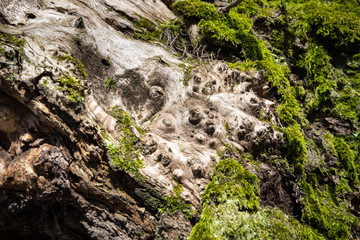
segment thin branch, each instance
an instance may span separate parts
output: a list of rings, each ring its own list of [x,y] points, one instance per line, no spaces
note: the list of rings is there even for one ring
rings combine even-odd
[[[218,8],[219,13],[223,14],[228,12],[230,9],[235,7],[244,0],[236,0],[223,7]],[[360,3],[360,0],[358,0],[359,1]]]

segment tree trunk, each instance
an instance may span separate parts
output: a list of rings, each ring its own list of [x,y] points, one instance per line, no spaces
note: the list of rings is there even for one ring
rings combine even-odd
[[[236,0],[223,7],[218,8],[218,11],[222,14],[227,13],[231,8],[235,7],[244,0]],[[360,3],[360,0],[358,0],[359,1]]]

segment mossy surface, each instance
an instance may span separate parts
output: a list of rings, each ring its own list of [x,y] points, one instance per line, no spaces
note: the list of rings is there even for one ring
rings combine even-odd
[[[19,68],[19,74],[22,69],[23,60],[25,60],[29,61],[26,56],[24,50],[24,48],[25,40],[18,36],[7,33],[0,31],[0,56],[4,56],[6,60],[15,63]],[[14,80],[15,76],[16,73],[12,73],[6,78],[11,81]],[[10,46],[11,50],[8,50]]]
[[[158,210],[160,214],[168,212],[169,213],[173,213],[177,211],[181,211],[183,214],[185,218],[189,220],[193,218],[196,211],[192,209],[192,205],[190,203],[186,203],[185,199],[180,195],[183,190],[180,184],[176,184],[173,189],[173,193],[171,195],[167,196],[164,197],[162,205]]]
[[[84,97],[84,91],[79,82],[72,77],[68,75],[67,75],[64,77],[60,78],[55,81],[60,85],[58,89],[66,94],[72,102],[76,103],[80,102],[84,102],[85,98]]]
[[[305,182],[300,183],[302,188],[306,193],[304,200],[304,208],[303,213],[302,220],[318,230],[320,232],[328,239],[347,239],[350,235],[350,230],[356,228],[359,221],[356,217],[351,214],[345,202],[339,200],[334,202],[334,201],[330,195],[329,190],[325,188],[321,190],[317,189],[314,190],[312,186]]]
[[[200,222],[195,226],[190,239],[342,239],[355,238],[359,228],[356,213],[350,211],[350,202],[354,192],[358,191],[360,128],[360,59],[359,55],[360,35],[360,6],[357,0],[344,1],[340,0],[329,1],[317,0],[304,1],[300,0],[281,1],[245,0],[224,15],[217,11],[216,6],[208,2],[197,0],[177,1],[172,7],[189,21],[197,23],[200,35],[201,43],[211,45],[213,53],[226,48],[238,61],[229,60],[229,66],[240,71],[263,70],[266,79],[277,102],[276,113],[282,123],[277,129],[283,132],[286,143],[286,151],[270,164],[274,167],[284,167],[295,177],[297,186],[304,192],[301,201],[301,214],[295,219],[289,217],[275,209],[259,208],[256,189],[257,183],[249,178],[242,179],[240,185],[235,180],[237,175],[244,171],[232,161],[221,161],[215,169],[212,181],[203,195],[204,210]],[[342,130],[329,126],[328,121],[337,122]],[[250,183],[247,194],[242,190],[241,185]],[[275,226],[280,218],[283,223],[283,231]],[[264,226],[273,226],[273,230],[263,231]],[[220,174],[223,167],[230,176]],[[246,217],[248,226],[243,225]],[[222,178],[228,179],[225,183]]]
[[[25,42],[24,40],[11,34],[2,32],[0,30],[0,41],[2,42],[13,46],[22,47],[24,46]]]
[[[219,162],[214,171],[211,182],[206,189],[202,199],[204,208],[199,222],[193,229],[189,238],[190,240],[217,239],[322,239],[322,237],[315,231],[308,227],[304,227],[297,221],[291,217],[287,216],[279,210],[274,208],[260,208],[259,203],[259,189],[257,177],[242,167],[239,163],[232,159],[224,159]]]
[[[59,56],[59,60],[63,61],[67,60],[74,64],[74,65],[82,76],[85,78],[87,77],[87,74],[84,69],[84,65],[81,62],[81,61],[75,58],[70,55],[64,54],[66,55]]]
[[[130,116],[123,110],[118,106],[114,106],[116,107],[111,108],[111,113],[117,121],[118,126],[117,130],[120,137],[114,140],[108,135],[104,133],[103,136],[104,141],[104,145],[110,157],[110,165],[116,170],[121,170],[126,172],[136,177],[137,179],[142,180],[143,178],[139,171],[143,165],[143,161],[140,157],[139,147],[137,145],[141,140],[135,136],[133,132],[131,132],[130,128],[133,124]]]

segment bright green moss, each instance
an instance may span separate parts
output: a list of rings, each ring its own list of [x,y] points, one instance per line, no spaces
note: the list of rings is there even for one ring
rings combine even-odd
[[[202,198],[203,206],[205,207],[209,205],[217,205],[225,202],[231,199],[237,205],[240,210],[248,211],[250,212],[255,211],[259,208],[258,197],[259,192],[258,185],[258,181],[257,177],[246,170],[238,163],[232,159],[225,159],[220,161],[218,165],[215,167],[214,172],[212,178],[212,182],[208,185]]]
[[[224,21],[220,20],[201,20],[199,24],[199,27],[203,36],[212,40],[217,44],[224,46],[229,45],[235,45],[233,46],[240,44],[240,40],[236,38],[236,30],[232,28],[229,27]]]
[[[258,17],[262,17],[263,15],[267,15],[266,12],[269,8],[264,6],[267,6],[269,1],[263,0],[244,0],[235,8],[236,12],[240,13],[245,14],[249,17],[258,18]]]
[[[342,2],[329,2],[314,0],[302,4],[292,5],[294,10],[290,12],[296,17],[296,21],[309,25],[303,29],[307,30],[307,35],[316,34],[316,36],[320,36],[328,39],[334,41],[336,46],[343,45],[347,45],[360,39],[360,22],[359,15],[360,11],[359,6]]]
[[[223,17],[219,18],[215,20],[208,20],[202,19],[199,23],[199,29],[202,35],[202,37],[209,40],[214,44],[221,46],[229,47],[234,48],[238,48],[242,49],[241,54],[239,51],[240,56],[243,52],[243,57],[248,58],[254,60],[261,60],[264,58],[262,50],[261,42],[253,35],[252,30],[252,20],[245,16],[234,12],[235,11],[231,11]]]
[[[307,49],[305,53],[299,57],[298,65],[306,70],[307,74],[310,78],[310,84],[315,86],[323,83],[327,79],[323,79],[331,76],[331,65],[330,61],[331,59],[326,50],[322,47],[318,45],[312,43]]]
[[[214,171],[211,182],[206,189],[202,199],[204,208],[200,220],[195,226],[192,231],[189,238],[190,240],[245,239],[324,239],[318,233],[310,228],[303,226],[297,221],[291,217],[286,216],[284,213],[277,209],[272,209],[268,208],[264,209],[260,209],[258,197],[259,190],[257,177],[246,170],[238,163],[232,159],[224,159],[219,162]]]
[[[85,78],[87,77],[87,75],[84,69],[84,65],[82,64],[80,60],[76,59],[73,57],[69,55],[65,54],[65,55],[59,57],[59,60],[63,61],[68,60],[73,63],[76,68],[77,68],[81,75]]]
[[[172,8],[177,11],[183,14],[184,16],[189,17],[194,17],[200,19],[216,19],[220,17],[220,15],[214,5],[198,0],[187,0],[183,1],[177,1],[177,2],[173,4]]]
[[[238,55],[243,55],[244,58],[249,58],[253,60],[262,60],[263,58],[261,43],[253,33],[252,28],[253,22],[246,14],[240,14],[233,9],[230,10],[230,12],[223,15],[219,14],[214,6],[208,3],[202,2],[198,0],[177,1],[172,7],[187,17],[195,17],[200,20],[198,24],[202,38],[212,42],[215,45],[228,47],[238,49]]]
[[[302,112],[302,111],[297,101],[292,93],[288,90],[284,90],[282,91],[283,93],[282,98],[283,104],[280,105],[278,109],[280,119],[286,126],[297,124],[297,122],[301,122]]]
[[[82,102],[85,100],[84,96],[84,92],[79,82],[72,77],[68,75],[65,76],[56,80],[59,84],[60,85],[59,90],[60,90],[66,93],[71,101],[75,103]]]
[[[348,177],[352,182],[356,182],[358,180],[357,173],[354,161],[355,157],[349,145],[341,138],[334,138],[333,141],[334,147],[341,165],[347,172],[348,173]]]
[[[193,229],[189,238],[191,240],[210,240],[225,239],[223,240],[237,239],[308,239],[319,240],[324,238],[320,234],[308,227],[302,225],[297,221],[291,217],[285,215],[284,213],[277,209],[261,209],[255,213],[251,213],[237,210],[235,205],[231,202],[229,202],[225,205],[221,205],[212,209],[204,209],[201,220]]]
[[[311,185],[304,181],[301,183],[301,187],[306,194],[303,203],[304,206],[303,211],[302,220],[318,230],[321,233],[329,239],[348,239],[350,236],[351,227],[355,227],[359,223],[358,219],[350,214],[349,211],[344,202],[335,203],[332,199],[327,189],[322,191],[313,189]]]
[[[179,63],[179,68],[180,66],[183,70],[183,72],[184,74],[182,79],[179,80],[183,83],[184,86],[188,86],[190,80],[192,76],[191,73],[193,69],[197,67],[197,65],[185,64],[181,63],[180,65]]]
[[[161,30],[153,23],[149,20],[141,16],[137,16],[141,19],[139,21],[130,19],[134,26],[136,28],[140,31],[139,32],[135,31],[134,33],[136,38],[145,41],[153,41],[159,38],[160,33],[161,35]]]
[[[104,145],[110,156],[110,165],[116,170],[121,170],[133,175],[137,178],[141,180],[143,178],[139,171],[139,169],[143,166],[143,162],[140,158],[138,147],[136,147],[136,143],[140,141],[130,130],[130,126],[133,124],[130,116],[123,110],[120,107],[116,106],[111,109],[113,116],[117,121],[119,134],[121,139],[117,139],[117,143],[107,135],[103,133]]]
[[[302,164],[306,162],[307,153],[307,149],[306,145],[307,145],[305,138],[301,130],[299,125],[295,124],[284,129],[285,137],[287,141],[287,152],[288,160],[293,163],[298,163]]]
[[[360,110],[359,106],[360,100],[360,92],[351,87],[351,85],[349,86],[345,86],[341,92],[340,92],[335,101],[335,105],[334,109],[336,114],[342,118],[344,119],[351,120],[356,123],[358,123],[360,119]]]

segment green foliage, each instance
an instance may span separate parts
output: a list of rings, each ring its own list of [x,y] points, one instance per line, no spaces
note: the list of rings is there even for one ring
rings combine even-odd
[[[351,120],[351,121],[355,123],[359,123],[360,115],[360,93],[359,88],[353,87],[350,82],[350,84],[346,86],[339,92],[337,97],[335,101],[334,113],[343,119]]]
[[[253,21],[244,15],[235,13],[234,11],[231,11],[223,17],[219,18],[215,20],[208,20],[202,19],[199,23],[199,29],[201,33],[203,38],[209,39],[211,41],[215,44],[221,46],[225,46],[234,48],[241,47],[243,55],[248,58],[254,60],[262,60],[264,56],[263,57],[261,42],[253,35],[251,26]]]
[[[81,75],[85,78],[87,77],[87,75],[84,69],[84,65],[82,64],[80,60],[76,59],[73,57],[69,55],[65,54],[66,55],[59,56],[59,60],[63,61],[68,60],[73,63],[76,68],[77,68]]]
[[[304,199],[302,203],[304,204],[303,211],[302,220],[318,230],[325,236],[330,239],[348,239],[350,235],[350,231],[351,227],[355,228],[359,222],[357,218],[351,215],[349,211],[344,202],[335,203],[332,199],[329,193],[326,189],[322,191],[313,189],[311,185],[304,181],[301,183],[301,187],[306,194]]]
[[[145,41],[152,41],[156,40],[159,36],[161,32],[161,30],[153,23],[149,20],[141,16],[138,16],[140,20],[131,20],[131,21],[136,29],[137,28],[139,31],[135,31],[134,33],[136,38]]]
[[[115,117],[117,121],[119,133],[122,137],[120,139],[116,139],[118,143],[116,143],[107,135],[103,133],[104,145],[107,150],[109,154],[111,159],[110,164],[115,170],[119,169],[133,175],[140,180],[144,179],[138,170],[143,166],[143,162],[140,157],[138,147],[136,147],[136,143],[140,141],[130,130],[130,126],[133,124],[130,116],[123,110],[118,106],[116,106],[111,109],[112,111],[113,117]]]
[[[186,219],[190,220],[194,215],[197,212],[191,208],[193,206],[189,203],[186,203],[185,199],[179,194],[183,191],[183,190],[180,184],[176,184],[173,189],[174,193],[169,196],[164,197],[163,205],[159,208],[159,213],[167,213],[165,212],[173,213],[180,210],[184,215]]]
[[[237,49],[240,48],[239,54],[254,60],[261,60],[263,57],[261,42],[254,36],[252,29],[253,22],[246,14],[240,14],[233,9],[223,15],[219,14],[214,6],[208,3],[202,2],[199,0],[188,0],[184,1],[178,1],[173,6],[174,9],[180,12],[187,17],[194,17],[200,20],[198,24],[202,38],[209,40],[215,45],[229,47]]]
[[[197,67],[197,65],[189,64],[181,64],[183,63],[179,64],[179,67],[183,68],[184,74],[183,78],[179,80],[182,82],[184,86],[188,86],[188,84],[192,76],[191,73],[193,69]]]

